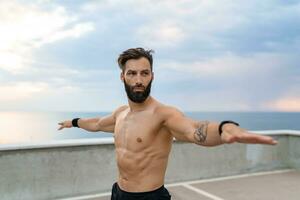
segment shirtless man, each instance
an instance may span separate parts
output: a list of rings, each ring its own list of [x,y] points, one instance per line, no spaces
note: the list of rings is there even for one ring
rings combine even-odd
[[[99,118],[67,120],[59,123],[59,130],[64,128],[79,127],[88,131],[94,132],[99,131],[110,132],[114,134],[116,153],[116,157],[119,174],[117,182],[113,184],[111,199],[115,200],[136,199],[170,199],[171,197],[164,185],[164,179],[171,147],[174,137],[178,140],[205,146],[212,146],[237,142],[242,143],[276,145],[277,141],[270,137],[247,132],[246,130],[239,127],[237,123],[233,122],[226,122],[220,123],[204,121],[198,121],[188,118],[180,111],[174,107],[162,104],[151,96],[150,97],[151,84],[154,78],[152,66],[153,62],[152,57],[152,50],[145,50],[142,48],[133,48],[125,51],[118,57],[118,64],[122,71],[120,77],[124,85],[128,100],[128,105],[124,105],[116,109],[111,115]]]

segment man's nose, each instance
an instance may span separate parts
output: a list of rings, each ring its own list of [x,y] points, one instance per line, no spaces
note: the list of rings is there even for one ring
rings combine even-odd
[[[136,78],[136,85],[142,84],[142,77],[139,75],[137,75]]]

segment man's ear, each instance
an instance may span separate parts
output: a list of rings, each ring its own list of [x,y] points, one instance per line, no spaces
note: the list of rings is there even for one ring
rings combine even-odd
[[[124,75],[123,70],[120,74],[120,80],[124,82]]]

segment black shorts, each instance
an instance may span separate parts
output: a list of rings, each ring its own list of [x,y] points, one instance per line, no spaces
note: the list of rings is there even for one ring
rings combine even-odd
[[[170,200],[171,198],[171,196],[168,191],[163,185],[159,188],[155,190],[146,192],[128,192],[123,190],[119,187],[117,183],[114,183],[112,187],[112,191],[111,200]]]

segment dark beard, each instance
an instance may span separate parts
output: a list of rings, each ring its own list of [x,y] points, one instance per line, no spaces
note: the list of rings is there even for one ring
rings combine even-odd
[[[133,87],[127,84],[125,80],[124,79],[124,84],[125,90],[127,94],[127,97],[132,101],[136,103],[142,103],[146,100],[150,93],[151,89],[152,80],[150,81],[148,85],[145,89],[145,90],[141,92],[142,91],[134,92],[134,88],[142,85],[137,85]]]

